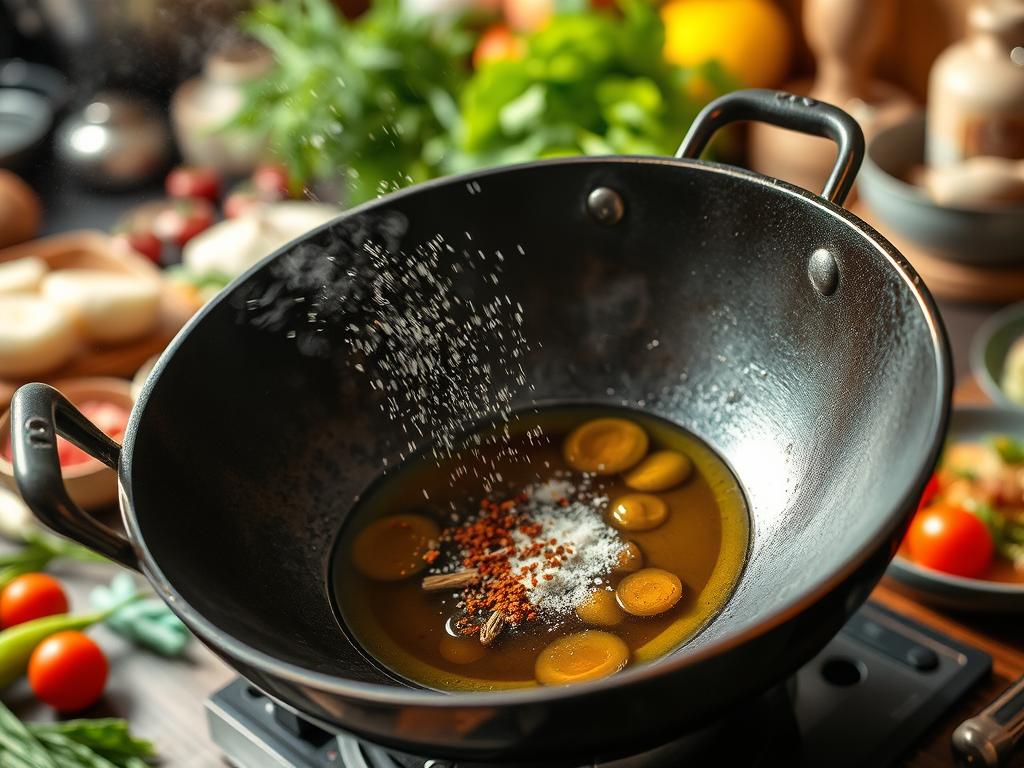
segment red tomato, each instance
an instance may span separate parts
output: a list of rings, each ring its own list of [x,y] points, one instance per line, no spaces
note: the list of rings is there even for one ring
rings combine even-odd
[[[290,196],[288,171],[282,165],[266,164],[256,168],[251,177],[252,184],[255,188],[260,199],[267,200],[279,200]]]
[[[223,212],[225,217],[229,219],[236,218],[241,215],[254,206],[264,202],[251,184],[243,184],[232,190],[225,200],[223,206]]]
[[[513,61],[521,58],[523,54],[523,42],[505,25],[495,25],[485,30],[481,36],[474,50],[472,59],[474,67],[478,69],[488,62],[495,61],[509,60]]]
[[[989,530],[979,519],[962,508],[938,505],[925,508],[916,514],[911,524],[906,541],[911,560],[923,566],[955,575],[971,578],[983,576],[993,558],[994,544]]]
[[[220,176],[211,168],[180,166],[173,169],[165,179],[165,188],[168,195],[174,198],[203,198],[215,203],[219,199],[221,184]]]
[[[174,200],[174,204],[157,213],[153,220],[153,233],[160,239],[172,242],[181,248],[193,237],[214,224],[215,212],[210,202],[202,198],[185,198],[178,200]]]
[[[554,12],[554,0],[502,0],[505,18],[510,27],[518,31],[527,32],[539,29],[545,25]]]
[[[13,579],[0,593],[0,624],[5,628],[43,617],[59,614],[67,613],[69,604],[65,593],[59,581],[45,573],[28,573]]]
[[[94,703],[102,693],[107,679],[109,665],[105,656],[97,644],[83,633],[75,631],[65,631],[53,635],[43,641],[32,653],[28,667],[28,677],[30,685],[37,698],[61,712],[77,712]]]
[[[143,232],[127,232],[118,234],[117,238],[124,241],[131,249],[144,256],[157,265],[161,264],[162,242],[151,232]]]

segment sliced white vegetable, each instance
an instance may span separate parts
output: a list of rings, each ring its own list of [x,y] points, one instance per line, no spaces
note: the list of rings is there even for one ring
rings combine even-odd
[[[45,262],[36,257],[29,256],[0,264],[0,295],[14,293],[36,293],[47,270]]]
[[[302,201],[285,201],[279,203],[253,206],[242,215],[214,225],[190,240],[183,249],[183,264],[194,275],[220,274],[234,277],[282,246],[311,230],[337,217],[341,212],[336,206]]]
[[[6,488],[0,486],[0,536],[12,541],[20,542],[26,540],[28,534],[42,530],[31,511],[18,495]]]
[[[158,322],[161,291],[159,281],[155,278],[93,270],[66,269],[52,272],[42,282],[42,292],[45,297],[59,304],[71,313],[85,337],[93,341],[108,343],[128,342],[150,332]]]
[[[66,362],[73,352],[76,344],[76,338],[72,321],[66,310],[54,303],[36,295],[0,295],[0,376],[17,377],[28,377],[47,372]]]

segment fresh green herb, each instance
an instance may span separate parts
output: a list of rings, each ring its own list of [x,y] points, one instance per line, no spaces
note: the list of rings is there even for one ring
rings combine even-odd
[[[1015,464],[1024,463],[1024,444],[1009,435],[1000,435],[992,438],[992,445],[1005,463],[1010,464]]]
[[[968,510],[982,521],[988,528],[992,537],[994,545],[999,555],[1013,562],[1017,562],[1024,559],[1024,524],[1011,520],[987,503],[978,502],[967,506]]]
[[[29,729],[43,745],[67,748],[67,744],[74,744],[78,750],[89,750],[102,759],[120,768],[142,768],[147,764],[143,761],[156,756],[154,745],[150,742],[133,736],[125,720],[113,718],[75,720],[53,723],[28,725]]]
[[[595,9],[555,15],[545,27],[527,37],[523,59],[491,62],[475,73],[462,96],[461,155],[454,160],[455,170],[562,155],[623,153],[670,155],[675,151],[695,115],[708,98],[729,89],[733,84],[717,63],[689,70],[667,63],[663,56],[664,28],[656,7],[645,0],[621,0],[622,18]],[[699,92],[701,99],[686,95]]]
[[[369,10],[353,22],[345,20],[327,0],[263,0],[245,17],[244,28],[270,48],[276,58],[276,69],[251,86],[245,107],[232,123],[267,132],[271,148],[288,167],[295,183],[306,184],[319,179],[333,180],[343,171],[350,203],[358,203],[393,189],[440,175],[449,143],[448,136],[458,128],[457,96],[468,74],[466,60],[474,40],[458,18],[415,16],[403,11],[399,0],[375,0]]]
[[[72,720],[58,723],[26,724],[16,717],[7,707],[0,703],[0,766],[14,768],[148,768],[147,760],[157,757],[153,743],[133,736],[124,720],[112,718],[89,720]]]
[[[975,502],[971,504],[964,504],[965,508],[973,514],[984,523],[989,530],[994,544],[999,550],[1004,540],[1005,530],[1007,521],[1005,517],[989,504],[984,502]]]
[[[55,559],[66,558],[89,562],[108,562],[105,558],[77,544],[40,532],[26,532],[27,544],[19,550],[0,556],[0,589],[21,575],[42,570]]]
[[[968,468],[955,468],[952,473],[957,477],[973,482],[977,480],[978,476],[975,471]]]
[[[0,631],[0,688],[6,687],[24,674],[33,651],[42,641],[56,633],[71,630],[82,630],[105,620],[138,598],[133,595],[121,603],[112,606],[105,610],[81,614],[57,614],[21,623]]]
[[[104,620],[105,625],[138,645],[168,657],[180,656],[184,652],[190,637],[188,629],[161,600],[153,598],[136,600],[138,593],[133,577],[127,573],[119,573],[108,587],[99,587],[93,590],[90,596],[91,606],[100,611],[106,611],[116,606],[122,606]]]

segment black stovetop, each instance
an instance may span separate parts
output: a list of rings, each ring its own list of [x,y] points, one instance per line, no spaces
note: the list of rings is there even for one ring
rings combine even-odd
[[[988,655],[871,603],[862,608],[818,656],[805,665],[790,681],[741,706],[721,721],[653,750],[617,760],[604,761],[583,757],[569,768],[657,768],[721,765],[851,768],[863,766],[884,767],[897,761],[947,709],[991,669]],[[239,679],[215,694],[206,704],[211,734],[229,762],[241,768],[469,768],[471,764],[395,753],[312,724]]]

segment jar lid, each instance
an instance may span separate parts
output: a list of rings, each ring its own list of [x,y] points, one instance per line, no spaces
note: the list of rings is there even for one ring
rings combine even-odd
[[[968,27],[971,32],[997,36],[1009,46],[1024,45],[1024,0],[977,0],[969,9],[967,20]]]
[[[204,73],[207,78],[216,82],[232,84],[248,82],[259,78],[272,69],[274,60],[269,50],[261,44],[252,40],[234,40],[221,46],[207,55],[204,65]]]

